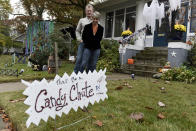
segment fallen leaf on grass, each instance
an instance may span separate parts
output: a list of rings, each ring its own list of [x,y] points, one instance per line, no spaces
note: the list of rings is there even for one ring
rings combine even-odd
[[[129,90],[130,89],[134,88],[132,86],[128,86]]]
[[[22,99],[14,100],[10,100],[11,103],[15,103],[18,102],[23,101],[27,98],[20,98]]]
[[[161,113],[159,113],[157,117],[157,118],[161,119],[165,119],[165,116]]]
[[[4,122],[7,122],[5,123],[9,122],[9,118],[5,118],[4,120],[3,118]]]
[[[1,109],[0,110],[0,114],[4,114],[5,112],[5,110]]]
[[[102,127],[103,125],[103,123],[99,120],[98,119],[95,123],[95,125],[98,125],[96,126]]]
[[[96,119],[96,116],[92,116],[93,119]]]
[[[154,108],[146,106],[145,108],[150,110],[154,110],[152,109]]]
[[[112,114],[107,115],[112,118],[114,118],[114,115]]]
[[[12,129],[13,127],[12,123],[6,123],[6,124],[5,128],[8,129]]]
[[[121,86],[117,87],[116,86],[115,90],[122,90],[124,88]]]
[[[158,104],[160,107],[165,107],[165,104],[164,103],[159,101]]]
[[[189,114],[187,112],[183,112],[182,115],[184,117],[185,117]]]
[[[158,81],[152,81],[152,83],[158,83]]]
[[[5,114],[2,114],[1,117],[3,119],[7,118],[9,117]]]
[[[11,103],[15,103],[19,101],[17,100],[10,100]]]
[[[132,113],[130,116],[130,118],[135,120],[139,122],[143,122],[144,118],[144,114],[140,112],[138,113]]]

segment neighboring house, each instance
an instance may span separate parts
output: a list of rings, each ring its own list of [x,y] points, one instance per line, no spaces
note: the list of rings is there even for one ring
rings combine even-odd
[[[13,47],[12,46],[9,50],[5,49],[4,48],[4,53],[11,53],[11,54],[15,52],[23,54],[21,53],[23,53],[23,49],[25,46],[25,43],[26,33],[22,33],[24,34],[20,34],[19,36],[15,37],[11,40],[13,40],[13,42],[17,42],[17,44],[21,44],[21,46],[19,47],[23,47],[23,48]]]
[[[154,35],[152,35],[148,29],[147,33],[144,36],[135,41],[135,45],[127,45],[124,47],[120,46],[119,50],[125,49],[126,51],[124,54],[120,53],[121,57],[120,60],[122,65],[127,65],[127,59],[132,58],[137,59],[139,58],[134,56],[142,50],[146,49],[146,47],[155,47],[149,49],[153,50],[157,49],[160,53],[160,50],[167,50],[168,54],[167,55],[167,60],[165,60],[170,62],[172,67],[179,66],[185,62],[187,58],[187,53],[192,47],[186,43],[194,33],[196,30],[196,15],[195,17],[196,8],[191,8],[191,1],[193,2],[193,5],[196,5],[196,0],[186,0],[182,0],[182,6],[179,12],[174,17],[172,13],[172,25],[171,27],[168,18],[167,14],[163,21],[162,26],[156,28]],[[102,26],[104,26],[105,31],[104,32],[104,39],[113,39],[118,40],[122,39],[121,33],[128,28],[133,32],[146,27],[143,15],[143,11],[145,3],[151,4],[151,0],[105,0],[101,2],[95,2],[93,3],[96,9],[101,12],[102,16],[100,22]],[[175,23],[174,22],[176,18],[180,19],[181,23],[187,26],[187,32],[183,34],[182,40],[173,42],[172,39],[173,33],[169,32],[172,30]],[[166,14],[169,6],[165,6],[165,7]],[[157,0],[162,2],[166,0]],[[147,55],[148,54],[150,55],[148,51]]]
[[[17,44],[21,44],[21,46],[19,47],[25,47],[25,43],[26,33],[20,34],[16,31],[18,30],[12,29],[11,29],[10,33],[10,37],[12,37],[12,41],[15,42],[17,42]],[[11,54],[15,52],[19,53],[23,53],[23,49],[22,48],[13,47],[9,48],[9,49],[5,47],[3,52],[4,54],[11,53]]]

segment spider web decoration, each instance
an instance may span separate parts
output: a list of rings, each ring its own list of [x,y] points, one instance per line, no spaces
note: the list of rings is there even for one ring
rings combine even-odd
[[[151,33],[154,34],[156,22],[157,18],[159,21],[159,25],[160,27],[162,23],[162,19],[166,16],[165,15],[164,3],[161,3],[161,5],[159,5],[158,0],[153,0],[150,6],[150,8],[147,3],[145,4],[143,12],[144,19],[146,23],[150,28],[151,26]]]
[[[106,74],[105,76],[106,68],[104,71],[100,70],[99,72],[93,71],[95,72],[90,72],[87,74],[86,72],[77,74],[73,73],[69,76],[66,73],[61,77],[57,75],[54,80],[53,80],[49,82],[45,79],[41,81],[35,81],[31,83],[22,80],[22,83],[27,86],[26,90],[22,93],[27,96],[28,96],[26,100],[23,102],[27,105],[30,106],[26,111],[26,112],[29,116],[28,121],[27,119],[26,124],[27,128],[33,123],[38,126],[42,118],[46,123],[48,119],[51,116],[54,120],[57,114],[60,118],[62,115],[62,113],[68,114],[71,109],[74,109],[76,112],[80,106],[80,108],[87,107],[90,102],[92,105],[96,102],[100,102],[100,100],[104,101],[108,97],[106,93],[107,93],[106,83]]]
[[[165,7],[164,3],[159,4],[158,0],[153,0],[149,8],[147,2],[144,7],[143,13],[144,19],[146,23],[150,28],[151,26],[151,33],[154,34],[156,22],[157,18],[159,21],[159,27],[161,26],[162,22],[162,20],[165,16]],[[181,8],[181,0],[169,0],[170,7],[170,11],[171,9],[170,15],[172,11],[174,11],[180,8]]]
[[[169,0],[171,11],[178,10],[176,9],[181,8],[181,0]]]

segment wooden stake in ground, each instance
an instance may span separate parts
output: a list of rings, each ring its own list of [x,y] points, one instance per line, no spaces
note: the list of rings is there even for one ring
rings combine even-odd
[[[55,41],[55,60],[56,72],[56,76],[58,73],[58,45]],[[57,130],[56,125],[56,117],[55,120],[55,124],[54,131],[56,131]]]
[[[56,74],[58,74],[58,66],[59,68],[58,63],[58,45],[55,41],[55,60],[56,70]]]

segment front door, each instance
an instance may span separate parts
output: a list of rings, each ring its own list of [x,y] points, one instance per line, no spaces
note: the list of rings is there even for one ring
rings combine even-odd
[[[156,26],[154,34],[154,39],[153,46],[156,47],[161,47],[168,46],[168,35],[170,30],[169,29],[170,25],[169,27],[169,15],[166,13],[165,14],[165,18],[162,19],[162,23],[160,27],[159,28],[159,23],[158,19],[156,22]],[[169,9],[169,8],[167,5],[165,8],[165,12],[167,12]]]
[[[168,40],[171,41],[174,37],[175,33],[174,32],[174,26],[178,20],[179,25],[180,24],[182,24],[186,26],[187,28],[188,16],[188,3],[184,3],[186,4],[182,4],[181,10],[180,8],[177,12],[174,12],[172,14],[172,18],[173,19],[169,20],[169,14],[168,10],[169,10],[168,6],[166,6],[165,11],[166,12],[165,17],[166,18],[162,19],[162,24],[160,28],[159,26],[159,22],[157,19],[156,23],[156,27],[154,35],[154,39],[153,46],[155,47],[168,46]],[[186,41],[186,31],[185,33],[184,31],[183,36],[181,41]],[[175,15],[173,14],[175,13]],[[171,28],[170,26],[171,24]]]
[[[167,42],[168,38],[167,40],[168,36],[168,35],[167,31],[168,33],[167,29],[169,26],[169,22],[165,21],[164,20],[162,24],[160,28],[159,26],[159,22],[157,19],[156,24],[156,28],[154,34],[154,39],[153,46],[155,47],[159,47],[168,46],[168,40]]]

